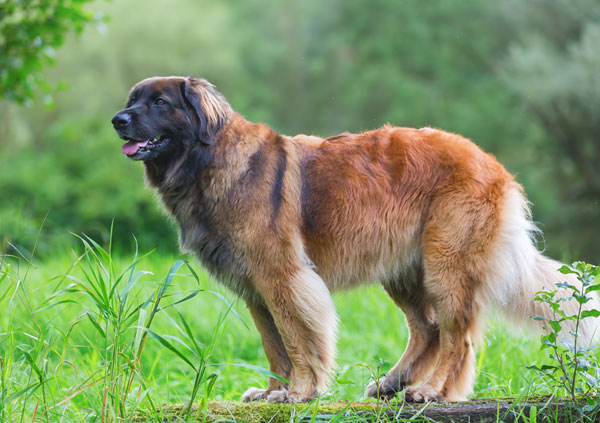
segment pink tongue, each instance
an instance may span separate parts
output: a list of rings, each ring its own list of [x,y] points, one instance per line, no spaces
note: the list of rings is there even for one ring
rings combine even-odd
[[[122,145],[122,152],[127,155],[131,155],[135,154],[138,150],[138,149],[147,145],[148,141],[139,142],[137,141],[130,141]]]

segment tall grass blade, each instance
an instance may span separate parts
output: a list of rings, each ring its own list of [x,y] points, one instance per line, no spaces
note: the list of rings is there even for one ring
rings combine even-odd
[[[5,397],[4,402],[5,405],[10,403],[22,396],[28,393],[32,394],[36,390],[41,386],[41,382],[36,382],[24,388]]]
[[[100,325],[94,317],[88,312],[85,313],[85,314],[88,319],[92,324],[97,331],[99,332],[102,337],[106,339],[107,337],[107,335],[105,331]]]
[[[158,334],[147,328],[146,327],[146,332],[153,338],[166,348],[175,354],[187,363],[190,367],[196,371],[195,365],[183,354],[162,336]],[[181,343],[185,345],[182,340]]]
[[[201,348],[197,342],[195,338],[194,334],[187,322],[184,318],[182,314],[181,314],[178,309],[177,312],[184,327],[187,337],[191,340],[195,350],[199,355],[201,352]]]
[[[145,328],[144,327],[144,322],[146,321],[147,311],[144,309],[140,309],[139,312],[135,337],[134,342],[134,347],[133,349],[135,357],[139,359],[141,344],[144,333]]]
[[[221,363],[217,366],[233,366],[245,368],[252,370],[264,375],[278,380],[291,386],[292,386],[291,382],[277,374],[269,370],[262,367],[244,363]]]

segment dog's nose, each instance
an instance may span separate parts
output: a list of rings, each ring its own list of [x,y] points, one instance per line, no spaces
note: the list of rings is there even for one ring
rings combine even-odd
[[[112,119],[112,123],[114,127],[118,129],[120,128],[124,128],[129,125],[130,121],[131,123],[131,118],[129,114],[125,112],[118,112]]]

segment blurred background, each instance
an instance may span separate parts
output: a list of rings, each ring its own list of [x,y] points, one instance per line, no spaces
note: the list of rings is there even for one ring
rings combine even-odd
[[[70,232],[84,233],[105,242],[114,218],[116,243],[123,251],[133,248],[133,233],[144,250],[176,251],[176,230],[161,213],[151,192],[143,187],[143,165],[124,158],[109,120],[124,104],[129,88],[142,78],[157,75],[189,75],[207,78],[227,97],[234,109],[250,120],[265,122],[283,134],[307,133],[327,137],[341,132],[374,129],[388,122],[401,126],[431,126],[462,134],[496,156],[524,187],[533,206],[534,218],[546,235],[539,245],[551,255],[562,260],[583,259],[597,263],[600,256],[600,30],[600,0],[504,0],[495,2],[466,0],[424,2],[416,0],[320,1],[233,0],[23,1],[0,1],[0,219],[0,240],[8,240],[26,252],[35,248],[42,257],[68,248],[76,241]]]

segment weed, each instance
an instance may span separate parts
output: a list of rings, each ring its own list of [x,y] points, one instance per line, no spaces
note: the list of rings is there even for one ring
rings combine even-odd
[[[598,397],[600,377],[600,361],[591,353],[597,347],[586,345],[581,345],[581,324],[584,319],[593,319],[600,316],[600,310],[583,306],[592,300],[591,296],[594,291],[600,290],[600,285],[594,283],[596,277],[600,275],[600,268],[583,262],[576,262],[571,265],[565,265],[559,269],[562,274],[574,274],[580,283],[576,285],[565,282],[557,283],[557,289],[553,290],[545,289],[537,293],[535,300],[546,304],[552,309],[552,317],[533,316],[535,320],[545,321],[549,327],[549,332],[541,337],[541,348],[550,351],[551,364],[527,366],[530,369],[535,370],[554,383],[555,387],[564,390],[573,404],[577,404],[577,396],[583,396],[587,402],[585,406],[577,408],[583,417],[598,410],[600,406],[600,401]],[[576,312],[569,314],[562,305],[568,301],[575,301],[577,305]],[[565,335],[568,322],[575,328]],[[567,295],[561,295],[566,291]]]

